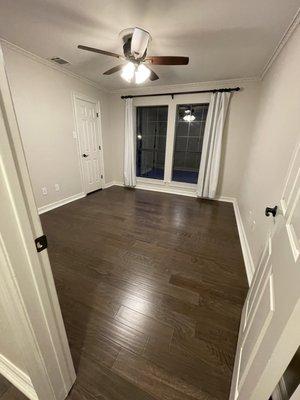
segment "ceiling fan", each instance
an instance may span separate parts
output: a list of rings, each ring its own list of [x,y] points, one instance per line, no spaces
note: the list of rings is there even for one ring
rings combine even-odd
[[[124,56],[114,53],[99,49],[81,45],[77,45],[79,49],[85,50],[113,57],[127,62],[125,65],[123,64],[118,65],[104,72],[103,75],[110,75],[119,71],[121,71],[121,77],[129,82],[135,81],[138,84],[145,82],[149,78],[151,82],[160,78],[158,76],[149,65],[187,65],[189,62],[189,57],[173,56],[147,56],[147,48],[151,40],[149,32],[137,27],[134,28],[131,28],[121,31],[120,36],[123,42],[123,48]]]

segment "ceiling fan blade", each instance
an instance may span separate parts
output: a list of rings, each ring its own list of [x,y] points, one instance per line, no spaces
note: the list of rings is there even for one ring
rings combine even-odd
[[[96,53],[105,55],[110,56],[117,58],[123,58],[123,57],[115,53],[110,52],[103,50],[102,50],[95,48],[90,47],[81,45],[78,45],[79,50],[80,49],[89,51],[94,52]]]
[[[116,66],[108,70],[103,73],[105,75],[110,75],[121,70],[123,67],[123,65],[119,65],[117,66]]]
[[[173,56],[147,56],[145,59],[145,61],[153,65],[187,65],[189,62],[189,57]]]
[[[159,79],[158,75],[150,68],[149,67],[148,65],[147,68],[151,71],[150,78],[149,76],[150,81],[154,81]]]

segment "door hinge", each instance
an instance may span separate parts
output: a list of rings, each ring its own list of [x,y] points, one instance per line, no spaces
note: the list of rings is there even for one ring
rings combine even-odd
[[[35,239],[35,243],[37,251],[38,252],[40,252],[48,247],[47,239],[46,235],[43,235]]]
[[[101,174],[101,179],[103,179],[103,174]]]
[[[96,116],[99,117],[99,113],[97,112],[96,111]]]
[[[101,146],[99,144],[99,150],[101,150]]]

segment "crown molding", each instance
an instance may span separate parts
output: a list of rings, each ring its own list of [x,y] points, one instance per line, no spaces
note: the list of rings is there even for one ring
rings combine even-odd
[[[141,93],[145,94],[149,92],[151,93],[155,93],[163,91],[168,92],[185,90],[202,89],[208,89],[216,87],[221,87],[231,85],[243,85],[243,84],[259,82],[261,80],[259,76],[251,77],[231,79],[224,80],[208,81],[190,83],[186,83],[166,85],[147,86],[133,87],[111,90],[110,93],[123,95],[130,92],[133,95]]]
[[[290,24],[281,38],[274,51],[272,55],[267,62],[263,69],[261,73],[261,80],[264,80],[263,79],[272,66],[286,44],[299,24],[300,20],[300,8],[299,8]]]
[[[208,89],[215,86],[238,85],[262,81],[267,73],[270,69],[295,30],[300,22],[300,7],[296,13],[293,19],[286,30],[266,64],[259,76],[223,80],[209,81],[204,81],[189,83],[150,86],[130,87],[112,90],[101,86],[96,82],[70,71],[63,67],[55,64],[48,60],[28,51],[13,43],[5,39],[0,37],[0,44],[9,49],[19,53],[27,57],[48,67],[63,73],[67,75],[106,93],[123,95],[129,92],[133,95],[141,93],[156,93],[162,91],[170,92],[175,91],[199,89]]]
[[[57,65],[50,61],[26,50],[15,44],[5,39],[0,37],[0,44],[5,48],[9,49],[18,53],[32,60],[42,64],[50,68],[63,73],[66,75],[76,79],[101,91],[109,93],[109,91],[105,88],[101,87],[98,83],[91,80],[80,75],[70,71],[63,67],[59,65]]]

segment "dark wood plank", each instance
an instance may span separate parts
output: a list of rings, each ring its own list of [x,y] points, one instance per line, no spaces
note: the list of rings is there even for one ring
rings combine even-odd
[[[9,382],[1,375],[0,376],[0,399],[1,397],[10,387],[11,386]]]
[[[141,387],[152,395],[157,399],[174,400],[180,400],[185,399],[190,400],[194,399],[205,400],[211,400],[215,398],[206,393],[198,387],[186,381],[185,377],[174,373],[176,369],[174,368],[171,372],[155,363],[149,362],[146,358],[140,357],[122,350],[117,359],[114,365],[113,370],[138,387]]]
[[[24,395],[17,389],[10,385],[10,387],[1,397],[0,396],[1,400],[28,400],[28,398]]]
[[[135,328],[137,330],[151,337],[155,337],[160,340],[164,340],[169,343],[171,341],[174,329],[170,326],[169,326],[150,317],[141,312],[137,312],[127,307],[122,306],[116,315],[116,319],[123,323]]]
[[[49,241],[49,255],[78,377],[68,399],[143,400],[180,399],[223,400],[228,398],[240,316],[247,289],[247,283],[232,204],[195,199],[173,195],[112,187],[42,215],[42,222]]]

